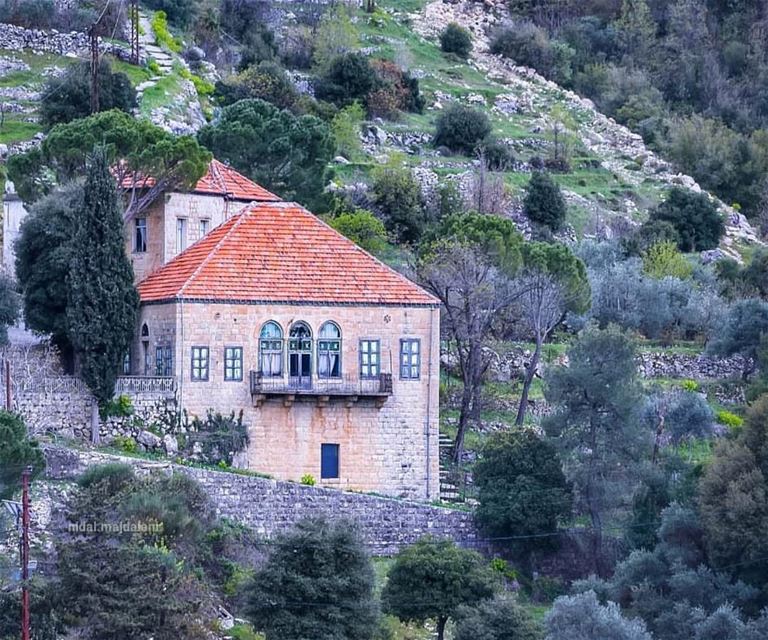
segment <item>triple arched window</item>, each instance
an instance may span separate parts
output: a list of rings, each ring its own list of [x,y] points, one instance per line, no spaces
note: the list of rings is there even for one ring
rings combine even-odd
[[[313,371],[314,340],[311,327],[305,321],[296,321],[288,328],[287,347],[287,365],[289,378],[298,384],[310,384]],[[321,326],[317,339],[316,370],[318,378],[341,378],[341,330],[335,322],[328,321]],[[282,327],[274,321],[269,321],[262,326],[260,333],[260,367],[263,377],[282,377],[284,373],[284,336]]]

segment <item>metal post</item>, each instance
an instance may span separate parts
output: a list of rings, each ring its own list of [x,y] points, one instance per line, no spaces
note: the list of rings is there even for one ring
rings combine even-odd
[[[12,409],[12,403],[11,372],[10,361],[6,359],[5,364],[5,372],[6,410],[10,412]]]
[[[30,640],[30,611],[29,588],[28,582],[29,578],[29,546],[30,512],[29,485],[31,474],[31,468],[27,467],[22,474],[22,541],[21,545],[22,575],[22,640]]]
[[[138,0],[131,0],[130,30],[131,44],[131,62],[135,65],[139,65],[139,9]]]
[[[99,54],[97,28],[99,22],[95,22],[91,27],[89,31],[90,38],[91,74],[91,92],[90,109],[92,114],[98,113],[99,109]]]

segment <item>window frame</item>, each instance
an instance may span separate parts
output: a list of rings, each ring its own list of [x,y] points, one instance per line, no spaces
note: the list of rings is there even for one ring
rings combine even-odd
[[[360,379],[369,380],[378,379],[381,374],[381,340],[378,338],[360,338],[358,350],[359,352],[359,371]],[[368,351],[364,350],[364,344],[372,345],[376,344],[376,351]],[[368,355],[369,360],[368,364],[363,362],[364,355]],[[370,360],[372,355],[376,355],[376,361],[375,365]],[[369,367],[369,372],[366,376],[364,372],[364,367]],[[376,373],[370,372],[375,367]]]
[[[134,224],[133,253],[146,253],[148,248],[148,224],[146,215],[135,218]],[[142,240],[142,244],[140,245],[139,240],[140,236]],[[143,222],[143,226],[139,224]]]
[[[277,321],[270,320],[262,324],[259,333],[259,371],[263,377],[272,378],[280,378],[284,377],[285,371],[285,344],[284,331],[282,327]],[[267,374],[264,369],[264,359],[265,355],[279,355],[280,368],[279,373],[273,373]],[[263,337],[265,328],[270,324],[277,327],[280,337]],[[279,350],[274,348],[264,348],[271,344],[273,345],[278,342],[280,346]]]
[[[239,345],[225,345],[224,350],[224,382],[242,382],[244,373],[243,370],[244,356],[243,347]],[[232,360],[235,364],[234,366],[230,366],[230,362],[229,351],[231,350],[239,355]],[[234,374],[239,369],[239,377]],[[236,365],[239,361],[239,367]],[[232,375],[229,374],[231,370]]]
[[[320,477],[321,481],[340,481],[341,475],[340,471],[341,467],[340,443],[321,443],[320,462]],[[327,448],[332,448],[335,452],[335,475],[324,475],[325,467],[324,462],[325,458],[324,453]]]
[[[190,380],[194,382],[207,382],[210,378],[210,348],[206,345],[192,345],[190,353]],[[196,375],[195,359],[200,361],[201,365],[197,367],[199,373]],[[205,376],[202,375],[203,368],[201,363],[205,361]],[[196,359],[195,354],[196,349],[200,351],[200,354]],[[205,357],[203,361],[202,353],[205,352]]]
[[[199,220],[199,234],[200,238],[205,237],[210,231],[210,224],[211,222],[209,218],[203,218]]]
[[[188,246],[188,219],[184,217],[176,217],[176,253],[178,254],[184,251]]]
[[[421,338],[400,338],[399,371],[399,378],[402,380],[420,380],[421,368]],[[412,357],[416,355],[416,363],[411,362],[406,363],[406,356]],[[415,354],[410,345],[407,351],[405,346],[414,344],[418,345]],[[416,371],[416,375],[412,375],[412,370],[415,366]],[[404,376],[404,371],[407,366],[409,372]]]
[[[320,328],[316,342],[316,354],[317,364],[316,369],[318,379],[336,380],[343,378],[342,361],[342,332],[339,324],[331,320],[323,322]],[[338,337],[322,337],[323,330],[328,326],[334,326],[338,333]],[[337,354],[338,370],[335,376],[331,374],[331,366],[330,355]],[[328,373],[321,373],[322,368],[321,363],[324,357],[329,358],[328,363]],[[337,345],[335,351],[329,346],[334,343]],[[327,348],[322,348],[327,344]]]
[[[173,354],[172,347],[166,344],[164,345],[156,345],[155,350],[155,375],[158,377],[169,377],[173,375]]]

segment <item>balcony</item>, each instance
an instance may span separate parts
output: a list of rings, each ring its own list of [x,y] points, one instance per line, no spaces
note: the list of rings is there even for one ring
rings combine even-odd
[[[269,397],[282,397],[285,406],[291,406],[297,398],[315,398],[319,406],[325,406],[333,399],[343,400],[349,408],[361,398],[375,399],[377,407],[381,407],[392,394],[392,375],[384,372],[375,378],[363,379],[350,375],[339,378],[297,377],[266,377],[257,371],[250,371],[250,388],[254,406],[259,407]]]
[[[121,376],[116,379],[115,394],[117,395],[156,394],[171,397],[175,397],[177,385],[175,376]]]

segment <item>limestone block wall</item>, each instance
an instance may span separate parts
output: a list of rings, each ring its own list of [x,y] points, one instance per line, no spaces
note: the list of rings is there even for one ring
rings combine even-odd
[[[427,504],[308,486],[268,479],[207,470],[166,463],[158,463],[94,452],[80,451],[45,445],[48,478],[59,480],[73,480],[90,465],[121,461],[135,466],[140,473],[184,473],[201,484],[209,498],[216,515],[239,522],[268,538],[288,529],[306,516],[325,515],[334,519],[347,518],[357,525],[372,554],[383,556],[392,555],[427,534],[440,538],[450,539],[465,547],[484,549],[484,544],[475,526],[472,513],[432,506]]]
[[[405,497],[434,499],[439,495],[438,413],[439,379],[439,309],[427,307],[392,307],[224,304],[187,302],[182,303],[142,306],[140,323],[146,323],[151,335],[176,313],[175,369],[180,407],[191,415],[203,416],[210,409],[224,413],[243,411],[243,422],[250,426],[249,468],[287,480],[297,480],[309,473],[319,482],[348,489],[374,491]],[[342,330],[342,376],[359,378],[359,339],[364,338],[381,340],[381,372],[393,374],[393,392],[379,408],[370,398],[348,403],[336,398],[323,405],[314,398],[298,399],[287,407],[282,397],[270,398],[257,407],[250,393],[248,371],[259,370],[259,336],[262,325],[271,319],[279,323],[287,339],[290,326],[300,320],[310,325],[313,336],[313,369],[316,373],[316,339],[323,322],[334,321]],[[398,374],[400,338],[418,338],[421,342],[421,377],[417,380],[401,380]],[[340,444],[340,478],[329,481],[320,479],[320,452],[322,443]],[[224,381],[224,350],[227,345],[243,347],[243,381]],[[191,381],[190,363],[192,346],[207,346],[210,351],[210,371],[208,381]]]

